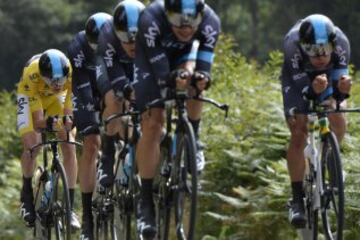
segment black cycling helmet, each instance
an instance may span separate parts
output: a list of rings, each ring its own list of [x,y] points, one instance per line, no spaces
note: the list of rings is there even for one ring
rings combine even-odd
[[[90,16],[86,22],[85,27],[85,31],[87,39],[90,45],[91,44],[97,44],[97,42],[100,30],[104,23],[110,19],[111,19],[111,15],[110,15],[106,13],[100,12],[101,13],[97,13]]]
[[[141,11],[145,8],[144,4],[137,0],[124,0],[119,3],[115,8],[113,18],[114,31],[121,42],[134,42],[138,29],[138,21]]]
[[[165,10],[167,18],[171,25],[178,27],[189,26],[195,28],[201,23],[205,6],[204,0],[165,0]]]
[[[56,49],[50,49],[41,54],[39,61],[39,70],[41,75],[45,81],[47,85],[51,86],[52,85],[64,85],[70,71],[70,63],[68,59],[65,55],[65,54],[60,51]]]
[[[336,32],[335,27],[332,21],[327,17],[323,15],[319,14],[315,14],[307,17],[302,21],[300,27],[299,32],[299,36],[300,44],[304,52],[311,57],[325,55],[329,55],[333,50],[334,45],[336,37]]]

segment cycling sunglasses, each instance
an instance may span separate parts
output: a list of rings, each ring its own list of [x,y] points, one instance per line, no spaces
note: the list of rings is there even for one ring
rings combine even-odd
[[[302,49],[309,57],[313,57],[328,56],[333,52],[333,47],[331,43],[321,44],[308,44],[302,43],[300,44]]]
[[[126,43],[134,43],[136,38],[137,31],[128,32],[124,31],[117,30],[115,31],[116,35],[121,42]]]
[[[167,15],[168,20],[172,26],[178,27],[180,28],[181,27],[188,26],[192,28],[197,28],[200,23],[201,23],[203,16],[203,14],[201,13],[197,14],[197,16],[192,16],[192,15],[176,13],[172,12],[168,12]]]
[[[67,78],[65,75],[64,77],[52,78],[52,79],[45,77],[43,77],[44,80],[47,85],[51,87],[56,87],[63,86],[65,83],[67,79]]]

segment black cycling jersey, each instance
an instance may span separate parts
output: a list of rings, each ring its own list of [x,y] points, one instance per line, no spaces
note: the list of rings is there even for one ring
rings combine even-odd
[[[100,110],[100,94],[96,82],[95,53],[88,43],[86,38],[85,31],[80,31],[74,38],[68,47],[67,55],[72,65],[73,70],[72,79],[73,101],[74,121],[76,126],[80,132],[90,128],[94,130],[86,133],[88,134],[100,132],[92,127],[99,123],[98,111]]]
[[[182,42],[178,40],[172,30],[172,28],[166,17],[164,6],[162,1],[154,1],[144,10],[139,19],[139,30],[136,41],[135,76],[135,90],[138,108],[143,111],[146,103],[160,96],[159,82],[163,82],[168,80],[169,73],[183,63],[189,60],[196,60],[196,65],[195,70],[210,73],[211,67],[214,57],[214,51],[220,31],[220,20],[214,11],[207,5],[205,6],[203,18],[191,40],[187,42]],[[198,49],[194,52],[193,44],[196,39],[199,43]]]
[[[124,86],[133,80],[133,62],[134,60],[127,55],[114,31],[113,25],[112,21],[104,24],[100,32],[98,40],[98,49],[97,53],[98,57],[98,65],[101,66],[98,72],[97,77],[97,81],[102,95],[103,95],[112,88],[114,90],[116,95],[122,95],[122,91]]]

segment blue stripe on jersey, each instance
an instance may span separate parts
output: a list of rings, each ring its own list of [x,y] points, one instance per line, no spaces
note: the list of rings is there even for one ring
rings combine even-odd
[[[213,63],[214,58],[215,54],[213,52],[203,51],[199,51],[197,57],[197,59],[210,63],[210,64]]]
[[[129,31],[137,31],[137,24],[139,16],[139,9],[137,5],[136,7],[136,4],[129,2],[127,5],[125,2],[125,10],[126,10],[128,26],[127,26]]]
[[[328,36],[327,32],[326,25],[322,16],[315,16],[315,17],[311,19],[312,24],[314,28],[315,39],[315,43],[318,44],[323,44],[328,42]]]
[[[321,94],[319,97],[319,100],[320,102],[325,100],[326,98],[330,97],[333,93],[333,87],[329,86],[331,87],[329,87],[322,93]]]
[[[109,15],[104,13],[99,13],[95,15],[94,18],[96,25],[97,28],[100,29],[101,29],[102,25],[109,19]]]
[[[333,81],[338,81],[342,75],[349,75],[349,71],[348,68],[344,68],[346,69],[333,69],[330,74],[330,79]]]
[[[191,15],[195,16],[196,12],[196,0],[183,0],[181,1],[182,5],[182,13],[185,14]]]
[[[64,77],[64,75],[62,67],[61,61],[57,54],[49,50],[48,55],[50,59],[52,70],[52,74],[53,78],[60,78]]]
[[[184,55],[178,59],[180,60],[177,61],[177,65],[184,62],[188,61],[192,61],[196,60],[196,52],[191,52],[191,53]]]

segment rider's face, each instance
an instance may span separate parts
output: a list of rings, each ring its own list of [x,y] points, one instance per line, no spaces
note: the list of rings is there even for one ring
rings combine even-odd
[[[131,58],[135,58],[135,42],[128,42],[130,43],[121,42],[121,44],[127,55]]]
[[[196,30],[196,28],[193,28],[189,26],[184,26],[180,27],[172,26],[172,30],[175,35],[177,39],[183,42],[186,42],[191,40]]]
[[[331,55],[323,55],[325,56],[309,57],[311,63],[313,67],[319,70],[323,69],[329,64],[331,59]]]

